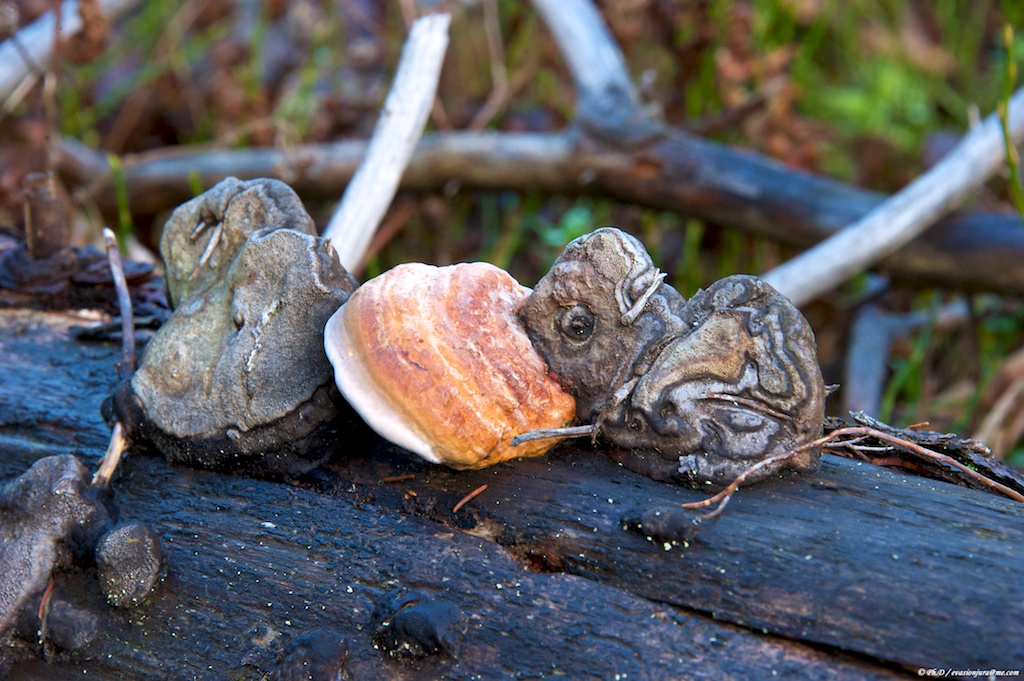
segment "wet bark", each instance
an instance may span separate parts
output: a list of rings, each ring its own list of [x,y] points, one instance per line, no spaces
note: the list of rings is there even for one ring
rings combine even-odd
[[[92,676],[98,678],[259,678],[273,668],[276,654],[290,637],[318,627],[331,627],[347,639],[351,678],[528,678],[567,674],[573,678],[749,678],[772,672],[795,678],[891,678],[900,666],[1010,669],[1024,667],[1024,506],[999,497],[826,456],[817,472],[742,489],[720,518],[703,526],[694,541],[666,546],[622,527],[624,519],[701,498],[701,493],[633,475],[594,449],[562,447],[546,458],[508,463],[485,471],[457,472],[423,463],[365,433],[353,433],[326,468],[303,480],[259,480],[168,465],[161,459],[131,451],[113,484],[121,518],[148,522],[162,540],[167,569],[154,597],[139,608],[115,611],[103,602],[93,568],[83,567],[59,574],[58,588],[68,599],[101,615],[103,632],[86,650],[45,663],[31,659],[14,662],[9,678]],[[109,435],[98,408],[115,380],[117,346],[74,342],[68,333],[75,320],[63,314],[0,311],[0,480],[12,479],[43,455],[71,452],[94,468]],[[368,622],[374,601],[396,586],[408,587],[454,604],[462,613],[453,653],[409,663],[375,651]],[[459,499],[484,483],[489,487],[455,514],[451,510]],[[10,660],[32,647],[2,649]],[[413,479],[381,482],[408,473]]]

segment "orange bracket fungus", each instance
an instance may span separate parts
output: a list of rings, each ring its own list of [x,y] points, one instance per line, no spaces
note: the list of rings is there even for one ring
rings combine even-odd
[[[549,373],[544,361],[533,348],[516,314],[530,292],[503,270],[481,262],[439,267],[416,263],[400,265],[363,284],[330,319],[325,330],[325,349],[334,368],[336,383],[347,400],[371,427],[384,437],[432,461],[460,469],[482,468],[508,459],[544,454],[554,442],[531,442],[528,446],[511,447],[511,437],[529,430],[564,426],[575,417],[575,402]]]

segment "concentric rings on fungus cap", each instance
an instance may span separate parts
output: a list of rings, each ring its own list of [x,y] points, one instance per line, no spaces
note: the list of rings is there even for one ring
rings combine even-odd
[[[329,320],[325,330],[325,349],[334,368],[337,385],[348,401],[377,433],[433,462],[461,469],[482,468],[508,459],[542,455],[557,441],[537,441],[511,448],[511,437],[538,428],[557,428],[571,422],[575,415],[575,402],[550,375],[544,361],[535,350],[515,314],[531,291],[501,269],[487,263],[470,263],[441,267],[415,263],[400,265],[361,286]]]

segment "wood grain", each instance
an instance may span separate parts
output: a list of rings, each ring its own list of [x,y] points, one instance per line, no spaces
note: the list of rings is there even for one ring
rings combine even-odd
[[[665,547],[620,527],[623,519],[652,508],[698,499],[699,493],[633,475],[596,450],[561,448],[545,459],[514,462],[483,471],[459,472],[428,465],[368,435],[354,432],[328,467],[303,481],[263,481],[169,465],[133,451],[113,484],[121,518],[147,521],[163,541],[168,571],[154,598],[138,610],[107,609],[89,567],[61,574],[57,586],[69,599],[101,615],[104,632],[83,655],[52,662],[19,661],[8,678],[122,678],[259,678],[272,668],[279,645],[296,633],[326,625],[349,639],[351,678],[536,678],[565,673],[574,678],[751,678],[773,670],[792,678],[892,678],[900,665],[1013,668],[1024,665],[1024,566],[1017,558],[1024,549],[1024,507],[997,497],[829,457],[817,473],[743,489],[720,519],[706,525],[690,544]],[[43,455],[73,451],[93,467],[104,449],[107,430],[97,410],[114,379],[118,347],[71,342],[66,314],[0,312],[0,480],[10,479]],[[372,602],[398,584],[456,603],[464,617],[455,655],[410,664],[382,656],[373,649],[367,627]],[[489,489],[452,514],[454,503],[485,482]],[[407,473],[415,479],[383,484],[383,478]]]

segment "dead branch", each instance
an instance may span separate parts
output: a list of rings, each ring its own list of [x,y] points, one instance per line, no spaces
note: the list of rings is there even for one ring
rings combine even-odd
[[[561,2],[539,0],[536,4],[566,56],[579,92],[577,125],[559,133],[442,133],[423,137],[400,183],[403,189],[433,191],[463,187],[544,192],[571,195],[594,194],[693,216],[799,247],[811,247],[859,220],[884,203],[886,197],[826,178],[792,170],[764,157],[731,149],[655,123],[639,107],[621,55],[592,6],[584,0]],[[136,214],[155,214],[192,197],[188,178],[198,175],[208,186],[231,174],[240,178],[275,177],[291,184],[304,198],[334,199],[338,187],[350,181],[366,150],[366,143],[353,141],[327,145],[308,145],[288,152],[275,149],[225,150],[185,146],[124,158],[125,179]],[[927,239],[918,238],[881,261],[876,268],[910,283],[1024,295],[1024,231],[1014,215],[955,215],[930,228]],[[107,214],[117,209],[106,160],[76,143],[66,141],[63,171],[81,187],[75,197],[94,202]]]
[[[366,150],[366,158],[348,184],[343,198],[323,233],[324,238],[331,239],[340,261],[349,271],[357,271],[373,236],[394,196],[395,191],[420,137],[434,101],[444,56],[448,43],[448,28],[451,16],[447,14],[435,14],[422,17],[414,22],[403,50],[392,88],[385,102],[372,137]]]
[[[850,418],[858,425],[881,431],[934,452],[941,451],[947,457],[959,463],[955,465],[934,456],[924,455],[895,441],[881,442],[882,448],[873,447],[871,442],[860,444],[845,442],[834,444],[837,449],[845,447],[855,452],[858,458],[882,465],[896,465],[909,468],[920,475],[966,487],[985,490],[994,489],[989,482],[996,482],[1024,497],[1024,476],[991,456],[991,450],[982,442],[952,434],[926,430],[927,423],[902,429],[891,426],[860,412],[850,412]],[[825,432],[846,426],[838,423],[836,419],[826,419]],[[886,459],[892,460],[892,464],[881,463]]]
[[[609,33],[600,15],[590,0],[533,0],[534,5],[552,34],[571,72],[577,91],[576,117],[583,129],[598,139],[616,145],[629,145],[640,141],[655,133],[660,127],[641,108],[623,55]]]
[[[886,314],[879,305],[872,304],[866,305],[857,312],[850,334],[843,375],[843,412],[861,411],[876,417],[880,412],[885,382],[888,374],[889,354],[893,341],[929,323],[934,324],[937,329],[947,331],[963,324],[970,319],[970,306],[966,300],[960,299],[943,306],[937,310],[922,310],[900,315]]]
[[[884,196],[819,176],[792,170],[757,154],[742,152],[677,131],[632,153],[586,143],[575,128],[557,133],[440,133],[423,136],[400,183],[403,190],[438,191],[446,187],[532,191],[571,195],[598,194],[629,202],[687,214],[795,246],[808,247],[828,237],[884,202]],[[352,176],[366,150],[366,142],[352,141],[328,145],[307,145],[288,152],[276,149],[223,150],[197,147],[180,147],[124,157],[124,172],[133,210],[139,216],[168,209],[192,197],[188,179],[195,172],[209,186],[230,175],[245,179],[273,177],[290,183],[305,199],[331,199]],[[1016,216],[1000,214],[952,215],[880,263],[879,269],[898,279],[916,284],[1024,295],[1024,230]],[[116,215],[116,201],[106,160],[76,142],[65,139],[62,169],[80,188],[75,198],[95,202],[105,214]]]
[[[783,661],[789,678],[818,678],[844,665],[843,649],[857,656],[858,668],[838,678],[887,677],[899,665],[943,664],[950,667],[1017,668],[1024,662],[1020,648],[1005,642],[1024,640],[1023,506],[1007,499],[825,455],[817,472],[743,489],[689,547],[651,544],[651,526],[634,533],[632,520],[672,507],[689,521],[680,504],[704,498],[701,492],[640,477],[586,447],[563,446],[547,458],[526,459],[483,471],[454,471],[416,461],[385,443],[356,439],[325,471],[320,482],[289,484],[173,467],[157,457],[134,456],[125,461],[132,481],[116,490],[123,511],[158,528],[172,580],[141,609],[103,613],[101,634],[85,658],[13,670],[12,677],[95,678],[191,678],[211,670],[243,677],[268,672],[282,641],[255,650],[247,629],[290,619],[286,636],[325,626],[352,634],[351,678],[460,678],[516,674],[524,664],[515,651],[530,650],[531,673],[541,678],[556,668],[590,671],[584,678],[612,678],[624,660],[643,660],[647,678],[714,678],[724,667],[751,678]],[[120,350],[72,342],[66,315],[0,312],[0,408],[9,424],[0,436],[0,479],[14,478],[39,457],[75,446],[90,463],[102,456],[110,431],[99,415]],[[457,600],[471,628],[458,657],[414,667],[378,657],[365,626],[375,599],[397,581]],[[488,491],[453,515],[454,503],[485,483]],[[167,626],[181,620],[182,603],[194,604],[187,626]],[[271,665],[245,666],[256,652],[268,655]],[[753,657],[748,641],[771,646]],[[562,646],[566,636],[586,642],[586,646]],[[67,384],[76,384],[75,400],[67,400]],[[965,625],[980,636],[963,637]]]
[[[1001,167],[1006,158],[1000,118],[994,113],[969,133],[940,163],[865,216],[834,236],[764,275],[764,279],[799,306],[842,283],[906,244],[962,201],[968,193],[979,186]],[[1017,144],[1024,136],[1024,90],[1019,90],[1009,101],[1007,109],[1008,126]]]
[[[16,35],[0,44],[0,98],[6,97],[10,93],[26,78],[36,79],[42,75],[36,71],[48,63],[53,52],[55,23],[55,15],[50,11],[19,31]],[[82,27],[82,21],[78,9],[78,2],[64,2],[59,20],[61,38],[65,39],[78,33]],[[104,12],[113,17],[120,16],[138,4],[140,0],[101,0],[100,4]]]

